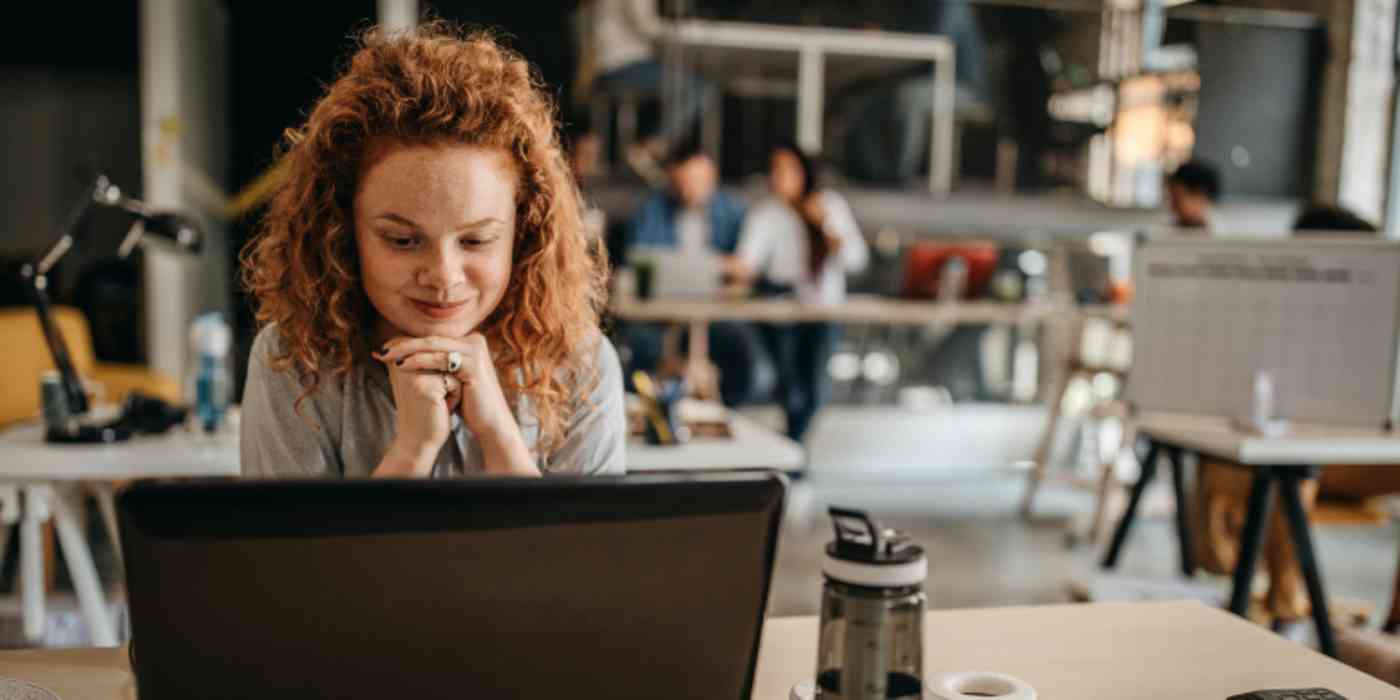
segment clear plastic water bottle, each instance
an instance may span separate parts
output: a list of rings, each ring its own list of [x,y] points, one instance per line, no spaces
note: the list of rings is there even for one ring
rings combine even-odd
[[[815,699],[820,700],[918,700],[923,697],[923,621],[926,603],[924,587],[928,564],[923,550],[899,532],[882,527],[863,512],[830,507],[836,539],[826,547],[823,563],[823,587]]]
[[[217,432],[222,424],[229,405],[232,382],[229,354],[232,342],[232,331],[220,312],[210,312],[197,317],[191,326],[189,335],[191,363],[186,382],[186,397],[191,409],[190,414],[207,434]]]

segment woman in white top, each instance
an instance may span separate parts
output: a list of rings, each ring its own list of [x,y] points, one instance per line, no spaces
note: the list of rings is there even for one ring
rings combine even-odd
[[[799,302],[813,304],[839,304],[845,299],[846,275],[862,270],[868,262],[868,248],[849,206],[836,191],[817,189],[812,161],[796,145],[784,144],[771,153],[769,179],[770,195],[746,215],[735,257],[729,262],[729,276],[753,282],[760,294],[794,295]],[[800,440],[823,400],[827,389],[826,366],[838,328],[827,321],[766,326],[764,330],[779,370],[781,399],[787,418],[788,436]]]

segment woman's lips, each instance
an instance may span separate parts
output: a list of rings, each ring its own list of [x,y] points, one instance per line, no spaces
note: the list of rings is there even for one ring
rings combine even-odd
[[[453,302],[447,303],[427,302],[415,299],[410,299],[411,304],[420,313],[430,318],[440,320],[453,318],[463,311],[467,306],[466,302]]]

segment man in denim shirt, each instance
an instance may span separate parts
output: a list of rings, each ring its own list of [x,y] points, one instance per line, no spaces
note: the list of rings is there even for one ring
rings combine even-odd
[[[715,163],[693,144],[674,152],[667,162],[668,189],[650,194],[630,221],[627,248],[638,246],[675,249],[680,252],[701,255],[708,253],[733,254],[745,213],[744,203],[737,198],[718,190],[718,175]],[[776,375],[755,328],[751,324],[740,322],[713,322],[709,330],[709,349],[711,358],[720,370],[720,394],[725,404],[733,406],[758,400],[771,391]],[[622,352],[629,380],[632,369],[654,370],[660,361],[663,327],[648,323],[629,323],[621,328],[620,339],[625,348]]]

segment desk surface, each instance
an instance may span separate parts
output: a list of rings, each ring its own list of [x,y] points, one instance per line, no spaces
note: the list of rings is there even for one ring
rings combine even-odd
[[[731,437],[727,439],[715,438],[696,438],[684,444],[669,446],[653,446],[639,440],[628,441],[626,459],[628,472],[675,471],[695,471],[768,468],[791,472],[801,469],[805,463],[805,451],[799,443],[754,421],[731,411],[728,417]]]
[[[238,437],[235,430],[209,437],[192,434],[179,430],[160,436],[136,436],[125,442],[95,445],[52,444],[44,442],[42,425],[30,424],[0,431],[0,479],[9,481],[120,480],[139,478],[218,476],[237,476],[240,472]]]
[[[889,298],[872,295],[851,295],[844,303],[831,305],[807,304],[787,300],[670,299],[615,299],[610,310],[619,318],[636,321],[704,322],[722,320],[741,320],[771,322],[829,321],[852,323],[918,324],[946,322],[965,323],[1013,323],[1044,318],[1063,311],[1062,307],[1050,304],[1006,304],[982,301],[942,304],[933,302]]]
[[[969,670],[999,671],[1019,677],[1033,686],[1044,700],[1224,700],[1232,695],[1265,688],[1328,687],[1351,699],[1400,698],[1400,690],[1227,613],[1195,602],[1103,604],[941,611],[930,613],[925,622],[925,674]],[[812,675],[816,658],[817,622],[815,617],[772,619],[765,626],[753,698],[784,700],[792,685]]]
[[[926,620],[925,668],[927,673],[958,670],[996,670],[1018,676],[1032,685],[1045,700],[1178,700],[1188,698],[1222,700],[1232,695],[1261,688],[1328,687],[1353,700],[1400,698],[1400,690],[1224,612],[1193,602],[1106,604],[941,611],[930,613]],[[127,700],[135,697],[124,649],[0,651],[0,675],[29,681],[52,690],[66,700]],[[816,618],[773,618],[765,624],[753,698],[765,700],[786,700],[790,686],[813,675],[818,624]]]
[[[1234,427],[1228,418],[1158,413],[1142,415],[1134,419],[1135,428],[1142,434],[1159,441],[1196,452],[1245,465],[1325,465],[1400,464],[1400,433],[1371,428],[1298,422],[1290,425],[1287,433],[1276,438],[1246,433]]]

